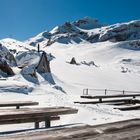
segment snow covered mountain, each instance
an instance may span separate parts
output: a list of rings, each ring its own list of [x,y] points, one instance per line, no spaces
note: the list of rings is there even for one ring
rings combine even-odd
[[[120,23],[108,26],[104,24],[101,24],[98,20],[94,20],[88,17],[82,19],[71,23],[69,22],[67,22],[60,26],[55,27],[53,30],[43,32],[38,35],[34,37],[29,39],[27,42],[29,45],[36,46],[36,44],[39,44],[44,47],[49,46],[54,43],[57,42],[65,44],[79,43],[84,42],[91,43],[107,41],[109,40],[115,42],[122,41],[126,41],[131,40],[140,39],[140,20],[131,21],[127,23]]]
[[[50,31],[46,31],[41,33],[35,37],[31,38],[27,41],[27,43],[33,46],[34,46],[39,43],[41,43],[41,46],[48,46],[54,43],[54,42],[65,43],[63,44],[74,43],[80,43],[80,42],[88,40],[89,37],[88,32],[89,30],[99,28],[105,26],[105,24],[101,24],[98,20],[95,20],[89,17],[85,17],[85,18],[79,20],[71,23],[72,22],[67,22],[62,25],[56,27]]]

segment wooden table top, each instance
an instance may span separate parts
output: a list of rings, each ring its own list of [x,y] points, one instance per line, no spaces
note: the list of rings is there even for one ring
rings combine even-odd
[[[25,106],[34,105],[38,105],[39,103],[38,102],[30,101],[11,101],[9,102],[0,102],[0,107],[4,107],[17,106]]]
[[[47,117],[61,115],[69,114],[73,114],[79,112],[77,111],[79,110],[68,107],[42,107],[40,108],[34,108],[18,109],[19,110],[15,109],[8,109],[4,110],[4,109],[0,111],[0,119],[4,118],[6,118],[4,119],[9,118],[23,117],[36,116],[34,115],[39,116],[49,116]]]

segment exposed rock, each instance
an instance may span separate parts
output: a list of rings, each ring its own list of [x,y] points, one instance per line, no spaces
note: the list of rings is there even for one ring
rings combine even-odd
[[[17,66],[16,60],[13,54],[11,53],[10,52],[6,47],[1,44],[0,49],[0,57],[2,58],[7,62],[9,66]]]
[[[91,43],[98,42],[98,41],[100,34],[92,34],[94,35],[90,35],[87,39],[87,41],[89,41]]]
[[[99,28],[105,26],[105,24],[101,24],[97,19],[93,19],[89,17],[86,17],[77,21],[73,22],[74,25],[80,27],[78,28],[86,29],[90,29]]]
[[[39,83],[37,77],[35,66],[36,65],[31,65],[24,67],[21,72],[21,73],[23,76],[27,81],[32,82],[38,84]]]
[[[95,63],[94,61],[87,62],[85,61],[81,61],[81,65],[82,64],[89,66],[93,66],[98,67]]]
[[[13,71],[4,59],[0,58],[0,70],[5,73],[8,75],[6,76],[13,76],[14,74],[14,72]]]
[[[132,47],[133,45],[133,49],[134,48],[140,49],[140,40],[135,40],[133,41],[129,41],[131,42],[129,43]]]
[[[70,62],[70,64],[77,64],[77,63],[74,57],[73,57]]]
[[[16,60],[14,56],[14,55],[9,52],[8,54],[7,52],[7,55],[5,57],[7,61],[8,61],[11,66],[17,66]]]
[[[106,28],[101,29],[101,33],[99,39],[99,41],[105,41],[109,40],[120,41],[132,40],[136,39],[140,39],[140,20],[136,21],[132,21],[127,23],[117,24],[109,26]]]
[[[47,54],[44,52],[43,52],[38,63],[37,68],[36,66],[37,72],[42,73],[50,73],[51,72],[50,67],[50,63],[47,57]]]

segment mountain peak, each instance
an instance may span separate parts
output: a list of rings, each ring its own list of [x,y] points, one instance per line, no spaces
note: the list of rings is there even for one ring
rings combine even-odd
[[[78,28],[86,29],[90,29],[99,28],[103,26],[105,26],[105,24],[100,23],[97,19],[93,19],[93,18],[86,16],[88,17],[84,17],[83,19],[76,20],[78,21],[73,22],[74,25],[80,27]]]

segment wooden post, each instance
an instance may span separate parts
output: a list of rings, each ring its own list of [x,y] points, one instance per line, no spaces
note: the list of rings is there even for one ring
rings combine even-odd
[[[88,87],[86,90],[86,95],[88,95]]]
[[[135,99],[135,96],[132,97]]]
[[[40,51],[40,47],[39,43],[37,47],[38,49],[38,54]]]
[[[45,128],[50,128],[51,126],[50,118],[46,118],[45,123]]]
[[[85,95],[85,89],[83,89],[83,95]]]
[[[20,109],[20,106],[18,105],[17,104],[16,109]]]
[[[107,93],[107,89],[105,89],[105,96]]]
[[[99,98],[99,102],[101,103],[102,102],[102,98]]]
[[[35,129],[39,129],[39,122],[35,122]]]

